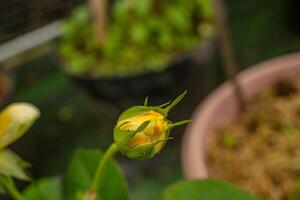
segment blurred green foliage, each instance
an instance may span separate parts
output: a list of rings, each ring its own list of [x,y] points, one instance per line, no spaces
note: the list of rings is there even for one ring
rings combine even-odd
[[[226,182],[215,180],[198,180],[186,181],[182,180],[172,184],[165,189],[157,198],[157,194],[149,193],[149,190],[144,191],[140,196],[140,200],[148,199],[167,200],[188,200],[192,199],[211,200],[259,200],[259,199],[249,194]],[[65,182],[65,190],[67,199],[73,200],[78,199],[89,199],[81,197],[88,189],[99,160],[103,158],[101,153],[97,150],[84,150],[82,149],[77,151],[71,161]],[[127,184],[123,175],[114,161],[111,160],[105,171],[103,180],[100,184],[96,191],[98,195],[90,199],[99,200],[129,200],[127,188]],[[24,190],[24,200],[60,200],[64,199],[63,190],[63,183],[61,178],[57,177],[47,178],[35,181]]]
[[[191,181],[180,181],[168,187],[162,193],[158,200],[201,200],[240,200],[259,200],[259,199],[247,193],[228,183],[222,181],[214,180],[193,180]]]
[[[38,200],[36,199],[43,200],[59,200],[63,199],[62,180],[58,177],[55,177],[51,178],[46,178],[35,181],[29,186],[27,187],[23,193],[24,197],[24,199],[29,200]]]
[[[115,0],[111,6],[111,14],[105,41],[101,44],[97,42],[93,34],[92,22],[89,10],[85,7],[78,7],[64,23],[64,34],[59,45],[59,51],[63,58],[66,71],[71,73],[105,77],[116,77],[125,76],[145,71],[158,71],[163,70],[166,66],[169,59],[177,53],[197,47],[211,34],[213,29],[212,8],[210,1],[204,0],[167,0],[163,1],[153,0]]]
[[[75,153],[69,164],[68,171],[66,177],[66,199],[69,200],[83,199],[82,197],[85,192],[90,188],[96,170],[99,162],[103,157],[103,155],[100,151],[91,149],[90,150],[78,149]],[[93,200],[129,200],[128,193],[127,182],[121,170],[120,170],[115,162],[111,160],[106,167],[102,179],[101,179],[97,188],[97,198]]]

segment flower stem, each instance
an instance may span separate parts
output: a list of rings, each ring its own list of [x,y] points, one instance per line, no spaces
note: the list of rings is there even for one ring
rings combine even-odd
[[[101,178],[103,178],[103,175],[107,165],[108,161],[117,153],[118,149],[116,144],[114,142],[113,145],[112,143],[108,149],[107,149],[98,165],[96,172],[91,185],[91,190],[96,189],[98,188],[98,184],[101,182]]]
[[[12,179],[13,178],[7,177],[2,177],[1,182],[2,182],[5,189],[11,196],[12,197],[16,200],[25,200],[25,199],[22,195],[18,190],[15,185]]]

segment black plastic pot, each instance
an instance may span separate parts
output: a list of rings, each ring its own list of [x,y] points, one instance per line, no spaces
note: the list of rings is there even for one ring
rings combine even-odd
[[[186,100],[190,109],[186,107],[184,110],[189,114],[188,110],[192,111],[193,106],[208,90],[209,64],[212,60],[214,47],[214,39],[210,39],[199,48],[193,50],[182,54],[172,60],[164,71],[160,72],[147,72],[126,77],[120,78],[97,78],[84,76],[80,76],[67,73],[70,78],[76,83],[83,88],[93,97],[99,102],[104,104],[111,112],[112,108],[115,108],[115,114],[119,114],[124,109],[130,106],[143,103],[145,97],[149,97],[149,103],[154,105],[162,103],[167,100],[174,97],[187,90],[189,94]]]

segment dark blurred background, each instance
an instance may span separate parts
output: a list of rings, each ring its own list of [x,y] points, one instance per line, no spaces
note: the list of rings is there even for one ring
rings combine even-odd
[[[4,49],[8,43],[45,26],[52,24],[65,17],[78,5],[85,2],[82,0],[0,0],[0,48],[1,66],[5,71],[9,70],[9,75],[13,81],[14,88],[13,93],[9,96],[10,101],[28,101],[36,105],[41,109],[42,117],[23,139],[14,144],[13,148],[26,160],[32,163],[31,174],[36,178],[61,174],[65,171],[70,157],[76,148],[106,148],[112,140],[112,127],[120,108],[110,104],[111,102],[100,101],[90,94],[81,86],[73,81],[61,68],[54,58],[56,34],[48,38],[46,43],[34,49],[24,49],[20,46],[16,46],[15,54],[7,51],[13,49]],[[245,1],[225,0],[228,11],[230,26],[232,33],[232,40],[239,68],[241,70],[267,59],[300,50],[300,3],[296,0],[251,0]],[[117,158],[129,179],[131,184],[130,188],[133,200],[149,200],[166,185],[178,179],[182,178],[180,162],[180,140],[184,127],[177,131],[175,138],[162,153],[151,161],[134,161],[123,158]],[[210,54],[208,64],[202,66],[206,69],[201,69],[200,82],[194,83],[195,88],[187,94],[197,99],[186,99],[183,105],[190,104],[189,100],[194,102],[187,112],[183,112],[187,119],[197,104],[207,94],[226,79],[221,64],[217,42],[214,42],[214,49]],[[172,92],[169,98],[165,99],[166,94],[160,94],[163,98],[156,101],[161,102],[175,96]],[[185,109],[181,106],[178,111],[172,116],[174,120],[178,119],[177,114]],[[38,33],[33,40],[40,40]],[[174,83],[174,87],[179,87],[178,83]]]

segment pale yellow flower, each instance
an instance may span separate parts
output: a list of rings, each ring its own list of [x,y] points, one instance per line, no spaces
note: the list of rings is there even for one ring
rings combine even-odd
[[[13,103],[8,106],[3,110],[0,113],[0,150],[4,148],[18,139],[30,128],[36,119],[40,116],[40,112],[37,107],[29,103]]]

